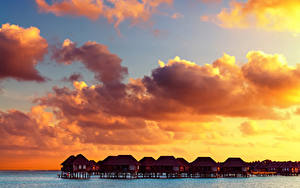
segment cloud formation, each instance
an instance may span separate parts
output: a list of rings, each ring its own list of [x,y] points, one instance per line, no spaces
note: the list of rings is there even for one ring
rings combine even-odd
[[[120,83],[123,79],[128,73],[127,67],[121,67],[121,60],[116,54],[111,54],[107,47],[104,45],[89,41],[84,44],[83,46],[79,47],[74,43],[68,39],[66,39],[60,48],[55,48],[53,54],[52,58],[60,63],[70,64],[75,61],[79,61],[83,63],[88,70],[95,73],[95,78],[105,84]]]
[[[281,111],[288,108],[299,106],[300,100],[298,92],[300,88],[299,66],[288,66],[284,57],[278,54],[267,54],[260,51],[254,51],[247,53],[247,63],[236,63],[235,57],[225,54],[220,58],[210,64],[200,65],[193,62],[176,57],[165,63],[159,60],[159,67],[155,68],[150,75],[125,82],[123,78],[127,75],[127,68],[121,65],[121,59],[116,55],[111,53],[106,46],[93,42],[88,42],[79,47],[69,40],[65,40],[61,46],[54,48],[53,59],[60,63],[70,64],[76,61],[80,62],[95,75],[94,85],[89,85],[83,81],[77,80],[73,82],[73,88],[55,86],[47,95],[35,99],[37,105],[33,107],[30,112],[26,113],[15,110],[0,113],[0,132],[2,136],[0,140],[0,150],[12,152],[16,150],[24,152],[59,150],[60,151],[70,150],[71,146],[79,152],[88,147],[109,147],[110,153],[113,146],[118,151],[127,147],[152,149],[164,145],[168,146],[177,143],[185,143],[205,141],[209,143],[219,143],[225,147],[239,147],[254,144],[250,143],[234,144],[230,139],[237,135],[228,131],[229,128],[219,126],[223,119],[240,117],[249,119],[280,120],[289,118],[288,114]],[[250,120],[235,126],[244,136],[259,136],[267,133],[271,136],[277,136],[279,131],[275,132],[268,128],[260,128]],[[227,140],[225,145],[223,140]]]
[[[192,110],[195,114],[203,114],[260,118],[285,118],[281,115],[277,114],[273,107],[287,107],[292,105],[296,105],[300,102],[297,91],[299,84],[298,67],[291,67],[287,66],[284,58],[280,55],[269,55],[259,51],[254,52],[249,52],[247,56],[248,62],[239,67],[235,62],[235,58],[226,54],[221,58],[212,63],[201,66],[191,62],[177,58],[169,61],[166,65],[160,61],[161,67],[152,71],[151,77],[146,76],[143,80],[144,85],[149,93],[156,98],[163,98],[163,101],[172,101]]]
[[[48,148],[52,144],[58,139],[59,139],[58,135],[60,131],[55,127],[50,125],[54,117],[52,113],[44,111],[45,107],[39,106],[33,107],[29,113],[24,113],[20,111],[16,110],[12,110],[5,112],[0,111],[0,125],[1,141],[0,150],[5,149],[9,147],[12,149],[16,147],[19,148],[19,147],[31,149],[37,149]]]
[[[280,113],[278,110],[300,104],[299,91],[300,86],[299,67],[291,67],[287,65],[283,56],[278,54],[272,55],[257,51],[249,52],[247,56],[248,62],[240,66],[236,64],[234,57],[226,54],[212,63],[201,66],[189,61],[177,57],[166,64],[159,60],[160,67],[153,70],[151,76],[146,76],[141,79],[130,79],[129,83],[122,83],[126,68],[120,65],[121,61],[118,57],[109,53],[106,48],[99,44],[94,43],[86,50],[87,43],[78,49],[75,44],[65,41],[63,49],[57,49],[55,57],[60,62],[81,61],[88,69],[95,73],[95,78],[102,83],[90,86],[83,82],[74,82],[75,91],[67,88],[54,88],[53,93],[39,99],[40,104],[60,109],[61,113],[69,119],[77,119],[82,113],[86,116],[98,114],[128,118],[135,118],[159,122],[170,121],[198,121],[202,122],[209,121],[218,121],[214,116],[237,117],[245,117],[257,119],[287,119],[289,114]],[[102,50],[98,49],[105,49],[104,55]]]
[[[228,28],[247,28],[251,27],[262,28],[266,30],[279,31],[286,31],[296,33],[300,33],[300,22],[299,24],[300,15],[299,11],[300,6],[300,2],[297,0],[271,0],[267,1],[255,0],[248,0],[245,2],[230,1],[230,8],[223,8],[221,12],[214,16],[203,16],[202,19],[204,21],[210,21],[215,23],[223,27]]]
[[[39,72],[36,68],[38,62],[42,61],[44,56],[48,50],[48,44],[46,40],[40,35],[40,31],[37,27],[23,28],[16,25],[7,24],[3,24],[0,30],[0,79],[9,78],[13,78],[17,80],[24,81],[33,81],[42,82],[46,80]]]
[[[144,22],[149,20],[152,14],[156,13],[158,7],[162,4],[171,4],[174,0],[141,0],[143,1],[135,0],[121,0],[123,1],[115,0],[110,0],[106,1],[102,0],[64,0],[60,2],[56,1],[51,5],[44,0],[35,0],[41,12],[52,13],[58,16],[69,15],[86,17],[90,19],[95,20],[101,17],[105,18],[117,28],[122,21],[127,20],[131,20],[132,24],[135,24],[139,22]]]

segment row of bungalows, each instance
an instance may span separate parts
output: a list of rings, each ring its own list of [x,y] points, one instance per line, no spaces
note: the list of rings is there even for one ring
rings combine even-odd
[[[196,160],[191,163],[190,164],[190,176],[193,178],[207,178],[228,177],[248,177],[249,175],[249,165],[240,158],[228,158],[225,162],[221,163],[219,163],[215,162],[212,158],[208,157],[198,157]]]
[[[263,176],[278,175],[292,176],[300,174],[300,162],[296,162],[286,161],[282,162],[267,160],[263,160],[265,161],[257,161],[249,163],[251,173],[257,175]]]
[[[61,169],[62,171],[61,176],[64,178],[88,178],[92,175],[98,175],[102,178],[110,178],[114,179],[131,178],[206,178],[229,177],[248,177],[249,171],[248,163],[239,158],[229,158],[223,163],[218,163],[209,157],[199,157],[191,163],[187,162],[184,158],[176,158],[173,156],[161,156],[156,160],[152,157],[145,157],[138,161],[132,155],[127,155],[109,156],[102,161],[95,162],[87,160],[83,155],[80,154],[76,156],[71,156],[62,163],[63,167]]]

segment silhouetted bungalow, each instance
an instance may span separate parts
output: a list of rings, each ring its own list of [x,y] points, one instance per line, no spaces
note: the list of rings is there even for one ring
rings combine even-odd
[[[73,172],[73,161],[75,160],[75,156],[73,155],[69,156],[63,163],[60,164],[62,165],[61,170],[63,172]]]
[[[162,176],[166,175],[167,179],[169,177],[178,177],[180,172],[179,169],[181,165],[175,158],[174,156],[160,156],[156,161],[154,167],[155,165],[155,169],[156,175]]]
[[[155,163],[155,159],[152,157],[146,157],[142,158],[139,162],[140,165],[139,170],[141,172],[151,172],[153,169],[153,167]]]
[[[88,159],[85,158],[82,154],[78,154],[73,162],[73,171],[76,172],[83,172],[87,171],[87,167],[88,167],[90,163]]]
[[[73,178],[77,179],[82,178],[89,178],[88,170],[90,166],[90,161],[85,158],[82,154],[78,154],[75,158],[73,155],[66,159],[61,165],[63,164],[61,177],[66,178]]]
[[[90,160],[89,162],[88,169],[86,169],[90,172],[94,173],[99,171],[99,166],[94,160]]]
[[[104,177],[113,178],[126,178],[128,174],[130,176],[128,177],[136,176],[139,168],[139,164],[137,160],[131,155],[120,155],[116,156],[110,156],[103,160],[101,163],[100,171],[104,174],[105,172]]]
[[[152,177],[153,175],[154,169],[155,159],[152,157],[146,157],[142,158],[139,162],[139,173],[141,173],[143,177],[143,178],[148,177]]]
[[[240,158],[228,158],[223,164],[222,162],[221,169],[221,173],[223,176],[224,177],[237,177],[241,176],[244,177],[248,177],[249,165]]]
[[[189,173],[190,163],[183,158],[176,158],[176,159],[179,163],[180,164],[179,169],[179,174],[181,178],[188,177],[189,177]]]
[[[176,158],[176,159],[179,163],[180,164],[179,171],[180,172],[186,173],[189,172],[190,164],[190,163],[183,158]]]
[[[101,172],[102,165],[102,161],[100,159],[97,163],[98,168],[98,172]]]
[[[209,177],[217,177],[217,174],[219,170],[219,167],[217,163],[210,157],[199,157],[193,161],[190,165],[190,172],[192,177],[208,178]]]
[[[115,171],[114,170],[114,158],[116,158],[116,156],[110,156],[106,157],[103,161],[98,161],[98,163],[100,166],[100,167],[99,171],[103,173],[107,173]]]

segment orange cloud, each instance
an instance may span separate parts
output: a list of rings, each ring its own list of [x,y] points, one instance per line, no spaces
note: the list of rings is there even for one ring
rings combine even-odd
[[[44,55],[47,53],[48,45],[47,41],[42,37],[40,35],[40,31],[37,27],[23,28],[16,25],[3,24],[0,30],[0,54],[1,52],[0,61],[0,79],[9,78],[13,78],[18,80],[27,81],[36,81],[41,82],[45,81],[45,77],[41,76],[37,69],[35,68],[38,62],[43,60]]]
[[[290,32],[299,33],[300,31],[300,22],[299,24],[300,15],[299,10],[300,6],[300,2],[297,0],[284,0],[286,1],[278,0],[271,0],[267,1],[255,0],[248,0],[245,2],[241,2],[231,1],[230,5],[230,9],[224,8],[218,15],[214,16],[209,16],[209,20],[207,16],[204,16],[205,20],[211,21],[223,27],[228,28],[246,28],[251,27],[262,28],[266,30],[281,31],[286,31]]]
[[[80,16],[84,16],[94,20],[98,18],[103,11],[103,2],[99,0],[94,1],[92,0],[75,0],[69,1],[55,2],[51,5],[50,5],[44,0],[36,0],[36,2],[40,10],[40,11],[48,13],[50,12],[56,15],[57,16],[69,15]]]
[[[179,106],[181,105],[197,114],[206,114],[260,118],[284,118],[273,110],[274,106],[282,107],[283,105],[287,106],[299,104],[299,98],[295,98],[296,94],[288,91],[296,91],[299,87],[297,80],[299,79],[296,73],[298,69],[287,67],[288,74],[293,74],[294,81],[289,84],[279,86],[268,90],[261,86],[258,79],[269,76],[264,72],[259,70],[259,65],[265,65],[268,63],[276,65],[284,63],[282,58],[275,58],[282,56],[274,55],[267,55],[261,52],[250,52],[248,55],[249,62],[240,67],[235,64],[235,58],[225,54],[224,56],[213,63],[200,66],[194,63],[178,58],[169,61],[167,65],[160,61],[160,67],[152,71],[152,77],[147,76],[142,80],[149,93],[157,100],[162,98],[166,105],[169,101],[178,105],[177,109],[185,109]],[[290,80],[286,78],[279,79],[270,76],[268,79],[272,84],[277,85],[282,82],[289,82]],[[281,70],[271,68],[266,71],[270,71],[270,75],[280,75]],[[249,69],[253,64],[253,73]],[[281,92],[278,94],[278,87],[280,87]],[[279,96],[281,100],[277,100]],[[250,75],[253,75],[252,79]]]
[[[253,85],[251,86],[255,88],[255,92],[260,95],[260,97],[265,105],[271,106],[286,107],[294,105],[300,102],[299,94],[300,82],[300,69],[299,64],[295,67],[288,66],[284,56],[276,54],[272,55],[266,54],[262,52],[258,51],[259,52],[249,52],[247,55],[249,62],[242,67],[243,76]]]
[[[110,22],[115,24],[113,25],[117,28],[120,23],[127,19],[131,20],[133,24],[135,24],[141,21],[148,21],[152,14],[156,12],[157,7],[163,4],[171,4],[174,0],[141,0],[143,1],[135,0],[121,0],[123,1],[115,0],[109,0],[105,2],[104,0],[64,0],[60,2],[54,2],[51,6],[44,0],[35,0],[41,12],[52,13],[58,16],[68,15],[79,16],[83,16],[88,18],[94,20],[98,19],[100,17],[104,17]]]

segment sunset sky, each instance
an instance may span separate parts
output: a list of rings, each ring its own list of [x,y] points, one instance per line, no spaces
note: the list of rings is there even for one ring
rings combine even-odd
[[[247,161],[270,159],[300,161],[300,21],[300,0],[294,0],[100,0],[10,0],[0,2],[0,169],[59,169],[62,161],[70,155],[82,153],[89,159],[102,160],[108,155],[131,154],[138,160],[145,156],[174,155],[192,161],[199,156],[209,156],[218,161],[223,161],[230,157],[240,157]]]

